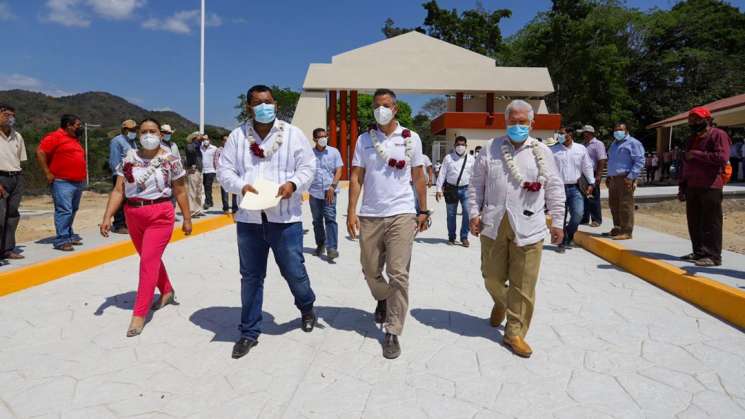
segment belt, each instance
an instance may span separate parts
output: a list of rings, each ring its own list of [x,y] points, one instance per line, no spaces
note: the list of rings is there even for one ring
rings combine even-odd
[[[154,200],[132,199],[126,199],[126,204],[131,207],[140,207],[152,205],[161,203],[166,202],[171,202],[171,197],[164,197]]]
[[[609,176],[610,177],[627,177],[628,175],[628,173],[623,173],[621,174],[620,174]]]
[[[0,171],[0,176],[9,177],[14,177],[19,176],[23,173],[20,171],[15,171],[11,172],[5,171]]]

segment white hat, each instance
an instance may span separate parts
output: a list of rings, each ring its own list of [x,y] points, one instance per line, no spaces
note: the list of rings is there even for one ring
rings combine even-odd
[[[173,134],[174,130],[172,128],[169,124],[163,124],[162,126],[161,124],[160,130],[161,132],[165,132],[171,134]]]
[[[557,140],[552,136],[551,136],[544,139],[543,142],[545,145],[550,147],[556,144],[557,142]]]
[[[595,130],[593,126],[589,125],[585,125],[581,130],[579,130],[580,133],[585,132],[595,133]]]

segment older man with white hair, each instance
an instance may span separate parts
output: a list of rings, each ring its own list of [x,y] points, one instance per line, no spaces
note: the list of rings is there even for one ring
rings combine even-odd
[[[535,113],[529,103],[516,99],[509,104],[505,112],[508,135],[491,140],[477,157],[473,169],[468,192],[471,234],[481,237],[481,265],[486,287],[494,302],[489,323],[496,328],[507,318],[503,343],[517,355],[523,357],[531,356],[532,350],[525,340],[532,317],[543,244],[547,231],[543,207],[547,207],[553,222],[550,232],[552,244],[562,243],[565,193],[563,184],[549,148],[530,135]]]

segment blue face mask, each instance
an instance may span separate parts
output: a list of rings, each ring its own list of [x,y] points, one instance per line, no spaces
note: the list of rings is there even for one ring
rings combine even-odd
[[[559,144],[564,144],[564,143],[566,139],[565,135],[561,134],[559,134],[556,139]]]
[[[252,108],[254,113],[254,119],[260,123],[266,124],[270,123],[274,121],[276,117],[275,110],[275,104],[270,104],[262,103]]]
[[[626,138],[627,135],[625,131],[614,131],[613,135],[616,140],[620,141]]]
[[[510,139],[514,142],[521,143],[525,141],[528,137],[530,130],[530,125],[509,125],[507,128],[507,133]]]

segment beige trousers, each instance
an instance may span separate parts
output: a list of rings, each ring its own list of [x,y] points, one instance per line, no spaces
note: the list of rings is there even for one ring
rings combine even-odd
[[[543,245],[543,241],[530,245],[519,247],[514,242],[515,237],[506,213],[499,227],[496,241],[481,235],[481,267],[486,287],[497,307],[507,311],[507,321],[505,329],[505,336],[514,336],[525,337],[531,322],[535,300],[535,289],[538,278]]]
[[[192,213],[203,210],[204,204],[204,189],[202,172],[197,170],[193,173],[187,175],[189,206]]]
[[[360,241],[362,270],[373,297],[378,301],[387,300],[387,308],[385,330],[389,333],[401,336],[408,309],[408,297],[409,273],[413,242],[417,228],[416,218],[414,214],[403,214],[389,217],[360,217]],[[384,266],[388,280],[384,279],[383,272]]]

